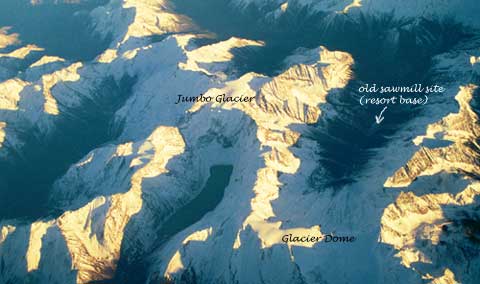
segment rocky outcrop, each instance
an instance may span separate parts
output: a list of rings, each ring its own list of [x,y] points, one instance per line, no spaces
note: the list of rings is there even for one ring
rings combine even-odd
[[[289,254],[287,247],[273,249],[282,243],[282,236],[290,233],[323,236],[318,226],[283,229],[281,221],[270,221],[276,217],[271,204],[278,196],[281,186],[278,176],[282,173],[295,174],[299,169],[301,160],[288,149],[297,142],[300,134],[290,129],[290,125],[316,122],[321,113],[318,106],[325,102],[326,96],[334,89],[342,89],[350,80],[350,72],[353,61],[350,55],[340,52],[332,52],[322,47],[304,53],[310,55],[303,59],[309,64],[295,64],[278,76],[271,78],[252,73],[247,74],[234,81],[226,82],[224,87],[210,89],[205,95],[225,94],[228,98],[243,95],[256,97],[251,103],[212,103],[212,109],[239,110],[252,118],[256,125],[257,131],[256,137],[262,148],[270,149],[262,154],[265,166],[254,170],[251,166],[249,171],[256,170],[255,183],[251,189],[253,195],[250,200],[249,210],[241,210],[236,218],[238,226],[225,231],[219,228],[212,230],[202,239],[203,245],[197,247],[191,245],[203,231],[194,231],[210,224],[230,222],[220,215],[212,218],[221,220],[206,220],[189,229],[190,234],[181,234],[160,251],[158,259],[172,259],[168,262],[162,261],[153,267],[152,280],[163,274],[167,277],[188,282],[193,271],[202,271],[196,277],[196,281],[204,281],[223,282],[230,277],[235,277],[229,281],[244,283],[260,281],[252,276],[242,275],[237,272],[241,269],[238,265],[241,257],[232,252],[237,251],[254,255],[255,247],[251,247],[252,238],[258,238],[260,248],[266,250],[272,249],[281,254]],[[218,263],[216,268],[198,258],[205,247],[224,242],[233,245],[228,250],[229,260]],[[297,269],[287,257],[279,262],[287,261],[283,283],[289,279],[295,282],[301,278]],[[237,184],[229,186],[229,195],[240,199],[251,190],[245,190],[252,185]],[[198,103],[188,110],[194,114],[210,106],[202,103]],[[229,202],[225,201],[216,212],[220,212]],[[313,243],[291,245],[312,247]],[[235,151],[249,151],[242,147]],[[207,276],[204,271],[211,271],[211,275]],[[215,255],[221,256],[221,251],[216,251]],[[234,163],[234,168],[243,167]]]
[[[470,105],[477,86],[473,85],[461,86],[456,98],[459,105],[459,112],[455,114],[450,114],[438,122],[428,126],[426,135],[415,138],[415,142],[419,144],[428,139],[449,141],[452,145],[445,147],[430,148],[425,146],[420,146],[419,152],[416,152],[409,162],[386,181],[385,186],[390,187],[402,187],[410,185],[417,178],[426,175],[434,175],[440,172],[457,173],[469,175],[476,178],[480,172],[479,155],[479,147],[476,141],[480,134],[480,129],[478,125],[478,116],[472,109]]]
[[[477,110],[474,109],[474,100],[479,88],[474,84],[461,85],[455,98],[458,105],[458,111],[447,115],[440,120],[427,126],[425,134],[417,137],[412,141],[420,148],[407,163],[386,180],[385,186],[402,190],[395,202],[386,207],[382,216],[379,241],[390,245],[397,251],[397,255],[403,265],[414,270],[431,283],[474,283],[479,276],[474,268],[480,260],[478,256],[478,215],[479,187],[478,178],[480,171],[478,162],[480,149],[477,142],[480,132]],[[458,80],[476,82],[475,75],[476,69],[473,63],[467,72],[459,65],[449,70],[454,78],[456,73],[468,75]]]
[[[11,45],[16,44],[19,42],[18,38],[18,34],[12,33],[14,34],[9,34],[8,32],[9,28],[1,28],[0,31],[0,49],[3,49]]]
[[[44,55],[39,47],[29,46],[0,54],[0,61],[9,62],[8,69],[16,70],[20,61],[26,66],[22,76],[11,72],[0,85],[0,150],[2,154],[22,153],[24,133],[55,136],[63,118],[76,120],[83,111],[89,115],[112,102],[119,102],[106,116],[110,127],[119,132],[107,140],[93,145],[82,159],[70,161],[68,169],[55,178],[48,203],[55,213],[35,221],[5,219],[0,225],[0,282],[67,283],[86,283],[111,280],[117,283],[128,283],[131,276],[153,282],[167,278],[179,283],[418,283],[474,283],[478,277],[478,172],[478,115],[475,108],[479,54],[464,46],[433,58],[432,79],[445,82],[448,92],[442,97],[431,97],[431,103],[377,147],[368,149],[369,162],[353,173],[349,183],[333,186],[327,175],[320,174],[321,188],[313,190],[309,180],[314,170],[327,171],[319,164],[324,146],[306,133],[309,125],[320,122],[316,131],[342,131],[329,119],[338,118],[343,123],[352,123],[344,113],[350,107],[337,108],[338,96],[350,95],[348,86],[354,79],[354,58],[350,54],[325,48],[299,49],[286,59],[276,75],[237,72],[235,62],[238,50],[266,47],[266,42],[233,37],[208,44],[204,40],[212,35],[201,34],[188,17],[175,13],[169,1],[112,1],[90,12],[95,32],[106,38],[112,36],[110,47],[90,62],[75,62]],[[171,218],[199,195],[214,165],[231,165],[233,169],[221,201],[199,220],[173,231],[165,225],[172,224]],[[322,1],[318,3],[298,1],[236,1],[243,9],[251,3],[273,11],[277,18],[300,6],[337,15],[352,15],[367,8],[369,13],[387,13],[385,1]],[[289,234],[316,237],[351,235],[357,240],[347,244],[328,244],[324,242],[285,242],[282,237]],[[395,17],[443,16],[446,12],[427,1],[415,9],[394,10]],[[124,96],[110,90],[126,77],[135,79]],[[178,96],[194,97],[201,95],[212,98],[211,102],[176,103]],[[468,22],[473,9],[459,15],[460,23]],[[386,35],[394,42],[403,31],[399,29]],[[74,129],[73,136],[82,141],[81,129]],[[251,98],[241,103],[232,101],[236,97]],[[453,4],[455,11],[470,7]],[[83,128],[94,127],[93,123],[84,123]],[[435,42],[428,35],[424,41]]]
[[[130,165],[133,169],[126,192],[91,198],[87,204],[76,210],[66,212],[55,220],[35,222],[31,225],[21,225],[15,228],[15,232],[25,231],[25,237],[16,236],[14,242],[9,242],[9,237],[13,237],[8,226],[2,228],[2,242],[0,246],[2,262],[9,264],[3,269],[9,273],[2,273],[1,281],[6,283],[29,277],[34,277],[40,282],[44,282],[54,278],[57,283],[87,283],[94,280],[108,279],[113,277],[119,257],[125,229],[131,217],[138,213],[142,206],[142,183],[146,180],[167,173],[167,164],[171,158],[182,153],[185,145],[178,129],[170,127],[158,127],[146,140],[131,144],[118,145],[119,153],[128,156],[132,156]],[[60,274],[55,273],[54,263],[46,261],[55,253],[60,254],[70,265],[61,264],[62,269],[68,270],[71,265],[71,274],[75,275],[75,280]],[[15,260],[9,257],[13,254],[25,254],[23,250],[26,244],[27,249],[25,258]],[[76,166],[91,171],[87,161]],[[41,248],[50,244],[54,245],[48,252]],[[78,182],[66,184],[69,188],[74,187]],[[26,270],[22,270],[25,265],[19,262],[26,261]]]

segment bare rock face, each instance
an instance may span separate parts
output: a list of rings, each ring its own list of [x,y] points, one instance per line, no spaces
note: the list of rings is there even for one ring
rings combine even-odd
[[[243,95],[256,97],[249,103],[242,104],[228,103],[214,103],[212,109],[240,110],[254,120],[257,130],[256,138],[260,143],[260,147],[270,149],[262,154],[265,166],[254,170],[248,167],[255,180],[250,198],[250,210],[243,209],[237,213],[234,220],[225,219],[221,212],[231,206],[232,200],[244,200],[250,193],[241,189],[250,187],[251,177],[243,176],[238,177],[247,181],[247,185],[237,182],[228,187],[228,199],[216,208],[215,214],[204,220],[176,238],[160,251],[158,259],[170,259],[170,261],[159,261],[154,267],[151,276],[152,281],[162,274],[177,281],[193,281],[193,271],[202,271],[202,275],[197,275],[196,281],[211,281],[220,283],[228,281],[243,283],[259,281],[255,276],[242,273],[243,259],[248,255],[255,255],[260,248],[273,254],[263,256],[273,262],[272,256],[281,255],[278,265],[282,265],[286,269],[272,279],[285,283],[289,281],[297,282],[301,277],[298,267],[290,262],[294,252],[282,245],[282,236],[291,233],[310,235],[321,234],[319,226],[299,227],[284,229],[281,221],[269,221],[276,218],[271,202],[278,198],[281,184],[278,178],[280,173],[295,174],[303,161],[288,149],[297,142],[300,134],[290,129],[289,125],[315,122],[321,114],[318,106],[324,103],[329,92],[333,89],[342,88],[348,83],[353,60],[349,54],[340,52],[332,52],[322,47],[308,52],[311,56],[304,59],[310,64],[296,64],[272,79],[252,73],[247,74],[234,81],[226,82],[224,87],[209,90],[206,95],[224,94],[228,97]],[[207,247],[222,247],[213,251],[213,256],[225,259],[213,266],[205,262],[201,254]],[[263,259],[251,259],[252,265],[260,268],[261,273],[267,273],[268,265],[264,266]],[[190,111],[194,113],[205,110],[208,106],[198,102]],[[217,223],[227,223],[224,228],[201,229]],[[244,164],[234,164],[236,178],[239,167],[243,173]],[[312,243],[300,243],[291,245],[311,247]],[[239,145],[237,151],[245,152],[250,150]],[[195,241],[203,241],[202,245],[195,245]],[[203,271],[210,271],[209,276]]]
[[[66,174],[55,183],[50,202],[66,212],[55,218],[24,224],[14,221],[15,226],[7,225],[2,227],[1,255],[6,273],[2,273],[2,282],[30,279],[41,282],[51,279],[64,283],[85,283],[114,277],[122,249],[133,255],[143,255],[156,245],[151,237],[166,218],[195,195],[199,188],[193,186],[198,177],[185,178],[181,176],[191,175],[188,165],[203,178],[211,165],[221,163],[236,164],[236,178],[251,184],[255,178],[253,169],[261,165],[250,148],[259,148],[257,136],[261,137],[262,147],[274,147],[270,153],[265,153],[267,168],[258,170],[265,187],[278,171],[294,172],[299,161],[286,149],[298,140],[298,134],[286,128],[289,124],[314,122],[320,114],[317,104],[324,102],[329,89],[343,87],[350,78],[349,67],[353,62],[348,54],[328,51],[323,47],[309,53],[309,64],[291,63],[292,67],[275,79],[252,73],[238,79],[231,80],[225,76],[232,49],[262,43],[234,38],[214,45],[191,49],[189,43],[194,35],[172,37],[152,46],[110,49],[100,56],[97,64],[67,63],[60,58],[42,56],[28,69],[35,81],[25,81],[16,78],[3,82],[3,93],[2,107],[11,111],[24,110],[22,128],[27,129],[34,121],[55,132],[55,116],[65,115],[84,102],[77,96],[67,96],[67,89],[86,96],[99,79],[94,79],[90,74],[120,78],[126,72],[136,76],[144,76],[137,84],[138,90],[116,114],[118,120],[128,121],[121,136],[132,141],[102,147],[91,152],[68,170]],[[174,87],[188,78],[194,88],[184,90],[194,95],[201,87],[207,94],[225,91],[227,97],[237,95],[250,88],[251,96],[258,98],[249,105],[237,106],[230,103],[216,103],[215,106],[231,113],[212,114],[200,105],[192,107],[188,126],[177,127],[157,126],[161,123],[177,123],[185,114],[181,112],[182,106],[176,111],[158,116],[152,120],[153,106],[164,107],[165,98],[174,98]],[[151,90],[159,80],[171,82],[171,89],[163,84],[165,95],[159,101],[156,93],[150,92],[150,98],[144,96],[143,90]],[[137,11],[137,16],[120,45],[129,37],[144,36],[135,33],[135,25],[149,20]],[[208,154],[231,143],[233,147],[224,157],[215,157]],[[172,55],[158,62],[147,63],[154,53]],[[14,133],[8,133],[1,139],[16,147],[21,144],[13,141]],[[32,70],[53,63],[63,63],[51,69]],[[19,121],[5,115],[7,123],[2,124],[2,128]],[[140,122],[144,119],[147,127],[139,130],[132,118]],[[253,153],[239,159],[234,153],[241,151]],[[26,256],[24,260],[8,258],[13,253]],[[64,273],[55,273],[55,265],[67,268]],[[186,152],[185,148],[189,149],[185,157],[172,161],[177,156]],[[220,139],[213,143],[204,143],[211,139]],[[265,240],[266,244],[281,240]],[[158,71],[145,73],[153,67]],[[279,130],[273,123],[278,119]],[[182,62],[180,71],[175,65]],[[336,72],[341,73],[340,77],[332,75]],[[199,150],[202,155],[192,155]],[[173,168],[173,175],[166,175]],[[258,202],[267,197],[259,196]],[[235,113],[233,108],[245,114]],[[163,190],[156,189],[161,183]]]
[[[16,44],[18,44],[19,40],[18,37],[19,35],[15,33],[9,33],[9,28],[1,28],[0,31],[0,49],[3,49],[9,46]]]
[[[432,283],[474,283],[479,276],[477,271],[473,267],[478,266],[478,236],[478,219],[479,184],[477,180],[480,172],[478,138],[480,132],[478,115],[474,108],[478,87],[474,84],[466,84],[460,87],[455,97],[459,111],[447,115],[438,121],[428,125],[425,134],[415,138],[414,143],[420,147],[407,163],[386,180],[385,185],[390,190],[402,190],[395,202],[386,207],[381,219],[381,229],[379,241],[393,246],[402,265],[414,270]],[[451,73],[477,74],[473,62],[467,73],[460,67]],[[475,78],[468,75],[462,79],[467,82]]]
[[[63,238],[76,274],[76,282],[81,283],[113,277],[120,254],[120,246],[129,247],[138,254],[145,253],[151,241],[138,233],[149,231],[154,234],[154,226],[160,226],[162,221],[180,204],[191,198],[189,192],[171,191],[175,188],[186,190],[191,182],[179,176],[163,177],[167,170],[166,165],[174,156],[184,152],[185,145],[177,129],[159,127],[146,140],[105,147],[92,152],[70,169],[65,176],[56,182],[51,202],[61,208],[73,209],[46,223],[40,222],[33,225],[48,224],[45,230],[58,230]],[[258,205],[240,228],[259,222],[256,211],[263,212],[271,199],[280,188],[269,186],[278,171],[290,173],[295,172],[299,162],[288,149],[300,136],[286,127],[293,123],[315,122],[321,112],[315,106],[322,102],[330,89],[344,86],[350,75],[348,66],[354,63],[348,54],[329,51],[320,47],[314,54],[318,61],[310,65],[296,65],[272,80],[256,74],[249,74],[237,80],[225,83],[225,90],[217,88],[207,91],[206,95],[225,92],[226,96],[235,96],[247,89],[248,84],[258,81],[259,85],[250,91],[257,99],[250,104],[216,103],[215,107],[230,111],[237,108],[258,124],[257,135],[244,133],[241,139],[249,143],[235,143],[229,153],[246,152],[260,140],[261,146],[272,147],[272,151],[264,154],[267,167],[258,170],[257,184],[259,196],[255,198]],[[251,129],[249,119],[231,120],[235,115],[212,115],[205,111],[208,106],[194,105],[190,111],[193,115],[188,127],[182,130],[188,138],[187,147],[197,149],[203,147],[201,142],[210,131],[221,133],[228,139],[240,139],[238,129]],[[250,182],[253,177],[248,177],[241,173],[258,163],[255,158],[248,162],[235,159],[234,155],[227,155],[222,159],[204,156],[172,164],[173,169],[188,175],[187,161],[196,165],[201,159],[213,165],[224,162],[239,163],[237,177]],[[42,258],[41,245],[47,240],[42,233],[36,240],[41,243],[29,249],[32,260],[27,259],[27,264]],[[281,230],[273,237],[263,236],[265,245],[270,246],[281,241]],[[161,181],[165,190],[155,193],[149,188]],[[216,127],[228,130],[220,131],[211,128],[217,120],[221,125]],[[338,71],[343,72],[343,78],[329,75]],[[264,224],[278,231],[278,224]],[[266,195],[260,188],[270,188],[271,193]],[[139,240],[144,248],[134,247]],[[288,93],[296,93],[295,98],[289,98]],[[39,268],[33,264],[29,264],[34,271]],[[254,226],[261,234],[264,229]],[[271,124],[272,120],[277,120],[278,124]],[[198,171],[206,171],[203,165]],[[169,182],[173,188],[167,190]],[[163,213],[157,209],[164,207]],[[149,195],[146,200],[142,195]],[[134,103],[133,107],[142,105]],[[311,95],[313,89],[316,96]],[[154,212],[149,208],[157,208]],[[240,182],[236,187],[242,187]]]
[[[19,261],[26,261],[27,271],[10,271],[2,276],[2,282],[7,282],[26,277],[37,277],[40,282],[53,277],[58,281],[70,281],[60,275],[54,273],[54,263],[48,262],[41,266],[39,261],[51,256],[50,252],[41,249],[50,244],[62,243],[61,250],[69,255],[63,255],[73,269],[70,274],[75,275],[73,283],[87,283],[93,280],[109,279],[114,276],[125,229],[132,216],[138,213],[142,206],[141,190],[143,180],[167,173],[166,165],[171,158],[182,153],[185,145],[178,129],[170,127],[158,127],[146,140],[133,144],[122,145],[118,147],[120,155],[132,156],[130,165],[136,168],[131,175],[129,186],[126,192],[104,196],[98,196],[77,210],[67,211],[55,220],[36,222],[28,226],[22,225],[17,228],[11,227],[3,227],[2,232],[6,232],[2,242],[2,251],[9,250],[20,254],[25,242],[28,247],[25,258]],[[16,237],[16,243],[11,244],[7,239],[11,235],[10,231],[17,232],[26,231],[27,238]],[[89,167],[88,161],[76,166],[81,167]],[[22,263],[14,263],[10,267],[22,267]],[[11,260],[6,253],[1,256],[6,258],[7,263]]]
[[[417,178],[426,175],[434,175],[440,172],[445,171],[451,173],[457,173],[469,175],[473,177],[477,176],[480,171],[478,147],[476,140],[480,133],[480,129],[478,125],[478,116],[472,109],[470,105],[477,86],[473,85],[461,86],[456,98],[459,105],[459,112],[455,114],[450,114],[437,123],[429,125],[425,136],[420,136],[415,139],[416,143],[420,144],[427,139],[434,139],[450,141],[451,145],[446,147],[430,148],[423,146],[414,155],[409,162],[386,181],[385,186],[390,187],[401,187],[410,185]]]

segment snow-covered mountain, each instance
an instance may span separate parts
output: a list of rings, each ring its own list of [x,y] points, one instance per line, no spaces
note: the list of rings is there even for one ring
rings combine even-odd
[[[460,1],[462,0],[448,0],[438,1],[432,0],[420,1],[412,0],[402,1],[380,0],[344,0],[340,1],[330,0],[321,1],[303,0],[228,0],[229,4],[240,9],[245,9],[252,8],[262,10],[267,18],[272,18],[277,19],[285,14],[298,12],[298,9],[307,9],[309,14],[320,13],[324,13],[351,14],[354,18],[360,13],[371,16],[377,16],[383,14],[388,14],[397,19],[410,19],[422,17],[439,20],[443,18],[448,18],[459,22],[463,24],[477,27],[480,23],[478,19],[478,3],[474,0]],[[209,1],[214,2],[214,0]]]
[[[236,9],[235,29],[209,26],[212,15],[186,9],[187,4],[164,0],[108,1],[88,10],[88,29],[106,47],[91,61],[53,55],[51,50],[23,40],[14,28],[0,28],[0,198],[4,199],[0,213],[0,283],[162,283],[167,280],[179,283],[473,283],[478,280],[480,228],[479,203],[478,87],[480,74],[479,6],[473,1],[260,1],[256,0],[206,1],[203,8]],[[375,80],[387,84],[429,83],[443,85],[445,92],[430,95],[428,104],[418,107],[402,106],[388,108],[384,125],[375,125],[372,109],[358,106],[358,85]],[[326,32],[317,37],[292,36],[291,46],[278,39],[292,34],[285,27],[294,25],[298,29],[325,27]],[[320,242],[285,241],[285,236],[305,236],[323,238]],[[250,32],[252,14],[269,27]],[[221,191],[217,201],[204,198],[209,186]],[[350,237],[351,242],[339,243],[327,242],[328,236]],[[181,102],[182,98],[193,98],[194,102]]]

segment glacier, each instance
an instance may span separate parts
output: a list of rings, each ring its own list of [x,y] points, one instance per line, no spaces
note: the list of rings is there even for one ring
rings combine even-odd
[[[474,1],[299,1],[270,1],[248,0],[210,1],[200,4],[163,0],[112,0],[94,4],[89,1],[32,1],[28,9],[76,9],[86,23],[82,34],[97,47],[78,55],[75,50],[60,53],[57,46],[23,41],[22,32],[0,27],[0,196],[0,283],[338,283],[477,283],[479,276],[479,154],[478,101],[480,70],[479,5]],[[374,125],[372,108],[358,107],[358,85],[377,81],[384,83],[430,82],[442,84],[446,92],[433,95],[425,106],[394,110],[379,128]],[[198,197],[219,165],[231,168],[219,203],[204,205],[212,209],[173,230],[176,219]],[[285,235],[355,235],[353,243],[284,243],[281,237]],[[253,96],[249,103],[219,102],[175,103],[178,94],[189,96],[206,95]],[[225,15],[214,16],[214,8]]]

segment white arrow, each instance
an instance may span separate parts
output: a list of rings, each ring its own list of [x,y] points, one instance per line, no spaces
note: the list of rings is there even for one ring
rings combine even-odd
[[[379,124],[383,121],[384,117],[382,117],[382,115],[387,108],[387,106],[385,106],[378,116],[376,114],[375,117],[376,123]]]

